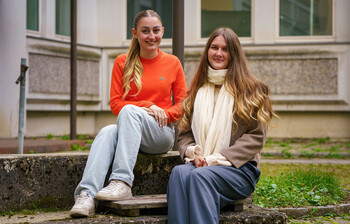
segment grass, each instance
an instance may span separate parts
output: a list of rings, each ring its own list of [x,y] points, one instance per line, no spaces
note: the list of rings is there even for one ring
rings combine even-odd
[[[55,137],[51,134],[48,134],[46,137],[46,139],[53,139]]]
[[[265,177],[276,176],[280,175],[283,173],[287,173],[291,171],[291,170],[300,169],[307,171],[311,169],[317,170],[317,172],[325,172],[332,176],[336,177],[340,179],[340,183],[342,187],[348,190],[350,190],[350,165],[348,164],[281,164],[265,163],[261,163],[260,165],[260,169],[262,173],[261,178]]]
[[[279,164],[263,163],[259,165],[262,173],[254,195],[254,203],[263,207],[300,207],[308,205],[337,204],[341,201],[342,194],[339,189],[350,192],[350,164]],[[294,222],[298,224],[303,222]],[[337,194],[333,198],[333,194]],[[334,191],[336,187],[338,190]]]
[[[80,140],[89,140],[93,139],[93,137],[89,135],[77,135],[76,138]],[[59,138],[62,140],[70,140],[70,135],[64,135]]]
[[[256,188],[254,195],[254,199],[256,204],[262,207],[268,208],[271,207],[288,207],[311,206],[316,206],[333,204],[337,204],[343,199],[344,195],[343,191],[341,187],[339,178],[333,176],[326,172],[321,172],[315,169],[305,170],[297,169],[286,173],[282,173],[276,176],[262,176]]]
[[[89,149],[85,146],[80,146],[80,144],[75,144],[71,146],[70,151],[85,151]]]

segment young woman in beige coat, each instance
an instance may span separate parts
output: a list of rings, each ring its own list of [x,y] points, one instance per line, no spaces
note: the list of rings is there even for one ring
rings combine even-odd
[[[189,93],[183,104],[183,117],[179,126],[179,145],[180,156],[187,164],[176,166],[173,170],[169,180],[167,196],[168,202],[168,224],[177,223],[181,224],[192,223],[219,223],[220,209],[229,203],[239,199],[245,198],[252,194],[259,179],[260,173],[259,167],[260,155],[266,139],[267,127],[274,114],[269,97],[269,87],[263,82],[259,80],[250,72],[246,58],[237,35],[229,28],[219,28],[212,33],[208,40],[197,71],[193,79]]]

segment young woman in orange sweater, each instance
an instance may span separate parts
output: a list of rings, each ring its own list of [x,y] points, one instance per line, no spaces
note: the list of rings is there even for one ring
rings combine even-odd
[[[174,128],[172,123],[181,117],[181,103],[187,92],[185,78],[181,64],[177,57],[158,50],[164,31],[160,17],[154,10],[146,10],[138,13],[134,20],[131,44],[128,52],[117,57],[114,64],[112,75],[110,97],[110,104],[112,112],[118,116],[116,124],[104,127],[97,135],[92,145],[82,179],[76,189],[74,194],[76,202],[70,212],[70,216],[88,216],[94,213],[95,207],[94,198],[101,200],[119,200],[128,198],[132,196],[131,189],[134,178],[133,171],[139,150],[146,153],[155,154],[165,153],[171,149],[174,143]],[[110,165],[112,169],[108,186],[102,188]]]

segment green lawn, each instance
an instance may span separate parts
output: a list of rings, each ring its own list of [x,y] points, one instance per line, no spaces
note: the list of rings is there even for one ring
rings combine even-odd
[[[350,165],[318,164],[277,164],[263,163],[260,167],[262,174],[254,195],[254,203],[263,207],[297,207],[314,205],[317,206],[321,205],[338,204],[342,202],[345,198],[349,198],[350,182],[350,178],[348,174],[350,173]]]

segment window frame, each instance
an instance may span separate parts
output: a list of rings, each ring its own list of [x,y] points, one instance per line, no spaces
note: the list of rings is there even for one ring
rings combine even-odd
[[[241,44],[251,44],[254,42],[255,30],[255,0],[251,0],[251,36],[249,37],[243,37],[239,36],[239,41],[240,39]],[[198,12],[197,12],[199,16],[199,17],[197,25],[198,28],[196,32],[197,32],[198,38],[198,43],[203,45],[203,44],[205,45],[208,39],[208,37],[201,37],[202,28],[201,24],[202,18],[201,8],[202,10],[201,0],[197,0],[197,3],[198,7],[197,6]]]
[[[61,34],[57,34],[56,25],[56,10],[57,12],[56,5],[56,1],[58,0],[54,0],[54,6],[55,4],[54,11],[54,37],[60,40],[66,41],[70,41],[71,39],[71,33],[69,36]],[[79,8],[78,9],[77,7],[77,11],[79,11]],[[79,6],[79,5],[78,3],[78,8]],[[70,11],[69,13],[71,13]],[[70,1],[71,3],[71,0]],[[78,21],[77,22],[78,24]]]
[[[40,0],[38,0],[38,31],[27,29],[27,26],[26,29],[26,34],[30,36],[39,37],[41,36],[42,30],[42,1]],[[27,4],[27,1],[26,2]],[[26,22],[27,24],[27,21]]]
[[[275,37],[277,43],[284,43],[288,42],[288,43],[313,42],[327,42],[334,41],[336,40],[335,36],[336,28],[336,0],[332,0],[332,35],[319,35],[299,36],[280,36],[280,0],[275,0],[276,10],[276,21],[275,19],[276,24]]]

